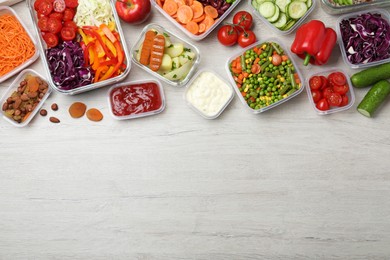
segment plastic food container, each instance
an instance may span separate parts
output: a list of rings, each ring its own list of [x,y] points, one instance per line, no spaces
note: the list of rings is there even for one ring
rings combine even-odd
[[[326,12],[330,14],[340,14],[354,12],[362,10],[366,10],[370,8],[382,8],[388,6],[390,6],[390,1],[388,0],[372,0],[371,2],[359,3],[361,4],[345,5],[339,6],[335,5],[329,0],[321,0],[321,5]]]
[[[4,104],[8,98],[9,97],[17,90],[20,84],[28,75],[40,77],[42,80],[47,82],[45,78],[37,72],[31,69],[25,69],[18,75],[5,92],[0,101],[2,108]],[[8,117],[2,109],[1,110],[4,119],[8,122],[17,127],[23,127],[27,125],[32,119],[40,109],[50,94],[51,93],[51,89],[52,88],[48,87],[47,91],[43,97],[41,99],[35,108],[32,110],[30,115],[25,120],[20,123],[19,123],[11,118]]]
[[[320,115],[325,115],[343,111],[347,110],[352,107],[355,101],[354,89],[351,83],[349,75],[343,70],[341,69],[332,69],[330,70],[323,71],[316,73],[311,74],[308,78],[307,76],[306,83],[307,87],[306,88],[309,100],[314,110]],[[346,94],[348,98],[348,104],[344,106],[340,107],[335,107],[331,106],[330,109],[325,111],[319,110],[313,100],[312,93],[309,82],[311,77],[316,76],[323,76],[327,77],[334,72],[340,72],[344,74],[346,78],[348,86],[349,86],[349,90]]]
[[[280,34],[285,35],[289,34],[297,28],[316,7],[316,0],[312,0],[311,4],[312,3],[304,15],[298,19],[294,23],[288,24],[291,20],[285,12],[280,11],[280,7],[275,13],[274,16],[267,19],[262,15],[258,11],[255,6],[267,1],[259,0],[248,0],[248,4],[253,14],[265,23],[269,28],[275,32]],[[276,6],[278,5],[272,1],[268,1]],[[303,2],[304,3],[308,3],[310,0]],[[282,24],[286,24],[283,26],[286,27],[284,30]]]
[[[362,14],[368,14],[366,13],[376,14],[374,13],[381,14],[382,19],[386,20],[389,25],[390,25],[390,13],[383,9],[369,9],[371,10],[367,10],[348,14],[343,15],[338,18],[336,26],[336,30],[339,44],[344,62],[349,66],[354,69],[365,68],[378,65],[389,62],[390,58],[380,60],[366,63],[358,63],[354,64],[348,60],[346,51],[346,47],[344,44],[342,39],[340,25],[343,20],[347,20],[351,18],[355,18]]]
[[[208,30],[201,34],[197,35],[194,34],[189,31],[177,21],[168,14],[158,5],[156,0],[151,0],[152,5],[162,14],[171,22],[178,28],[182,31],[189,37],[193,40],[194,40],[198,41],[203,39],[215,29],[231,12],[239,3],[242,0],[235,0],[235,2],[226,10],[222,16],[218,18],[215,22]]]
[[[187,85],[186,90],[184,94],[184,98],[186,102],[191,108],[197,112],[202,116],[207,119],[214,119],[218,117],[224,110],[232,100],[234,96],[233,90],[230,84],[229,84],[218,75],[211,71],[205,70],[201,70],[195,75]]]
[[[156,77],[166,83],[173,86],[180,87],[187,83],[193,75],[200,62],[200,53],[198,48],[194,45],[176,35],[170,31],[165,29],[157,24],[150,24],[145,26],[136,42],[133,47],[131,51],[132,59],[135,64],[145,70],[152,75]],[[192,51],[195,55],[188,60],[190,69],[187,75],[183,78],[175,77],[176,73],[169,79],[163,76],[164,72],[160,71],[157,72],[142,64],[140,62],[137,57],[140,55],[141,48],[145,37],[146,32],[150,30],[154,30],[158,33],[164,35],[166,39],[168,38],[170,42],[166,41],[166,46],[164,52],[167,52],[167,48],[172,48],[173,44],[180,43],[184,44],[184,49],[188,49]]]
[[[162,86],[158,80],[149,79],[147,80],[142,80],[120,83],[111,87],[108,92],[108,101],[110,113],[113,118],[120,120],[132,119],[154,115],[161,113],[165,108],[166,103],[164,93]]]
[[[250,111],[255,114],[261,113],[273,108],[297,96],[302,92],[304,87],[304,83],[302,75],[291,53],[288,48],[281,44],[279,40],[275,38],[268,38],[263,41],[259,41],[234,54],[231,58],[229,58],[226,64],[226,70],[229,78],[237,95],[244,106]],[[248,50],[252,49],[256,46],[261,46],[265,43],[269,43],[270,42],[275,43],[279,45],[282,50],[283,50],[285,55],[287,55],[292,65],[295,68],[295,72],[301,83],[300,84],[299,88],[290,94],[286,95],[291,89],[283,94],[283,98],[278,100],[278,101],[258,109],[250,107],[244,97],[236,83],[234,74],[231,71],[230,65],[237,57],[241,57]],[[264,77],[260,74],[256,74],[257,80],[260,84],[265,84]],[[246,89],[243,82],[241,87]],[[263,87],[262,91],[266,91]]]
[[[33,43],[35,47],[35,52],[32,57],[31,57],[26,61],[11,71],[7,73],[2,76],[0,76],[0,83],[6,80],[22,70],[31,64],[37,59],[39,55],[37,43],[34,36],[31,34],[22,20],[16,13],[13,9],[7,6],[0,6],[0,15],[9,14],[10,14],[16,17],[16,18],[23,27],[31,40]]]
[[[116,31],[119,33],[120,37],[121,44],[124,52],[124,63],[126,64],[126,68],[123,73],[115,77],[110,78],[102,81],[90,84],[80,87],[73,89],[67,90],[61,89],[56,85],[51,77],[48,78],[49,85],[55,90],[60,93],[69,95],[73,95],[93,90],[109,85],[111,85],[123,80],[128,74],[131,68],[131,62],[127,46],[123,32],[121,26],[120,20],[115,10],[115,6],[114,1],[109,1],[112,9],[116,27]],[[35,31],[38,36],[39,44],[39,48],[41,53],[42,59],[47,75],[51,75],[49,68],[48,61],[46,57],[46,52],[47,46],[41,35],[37,22],[38,20],[36,11],[34,9],[34,4],[35,0],[27,0],[27,4],[33,21]]]

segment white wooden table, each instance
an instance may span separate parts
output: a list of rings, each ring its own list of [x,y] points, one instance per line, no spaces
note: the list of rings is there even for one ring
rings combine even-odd
[[[110,117],[105,88],[74,96],[67,96],[54,92],[44,105],[51,115],[59,117],[61,124],[50,123],[47,118],[37,115],[26,128],[17,128],[0,119],[0,259],[299,259],[390,259],[390,141],[389,136],[390,114],[390,101],[385,104],[372,119],[365,118],[356,111],[356,107],[368,89],[355,89],[357,101],[350,110],[327,116],[318,116],[312,108],[305,90],[297,97],[274,109],[259,115],[250,114],[236,96],[224,113],[216,120],[206,120],[190,109],[183,100],[184,89],[164,85],[168,107],[158,116],[118,122]],[[214,30],[206,39],[196,43],[202,54],[201,68],[208,68],[225,77],[225,64],[228,57],[241,47],[225,47],[219,44]],[[67,112],[68,106],[77,100],[103,111],[104,120],[95,124],[86,118],[72,119]],[[182,36],[187,37],[154,9],[152,15],[145,24],[134,26],[122,23],[129,48],[134,43],[144,25],[153,21],[163,25]],[[312,72],[337,67],[353,73],[343,62],[339,50],[335,49],[329,64],[321,67],[301,68],[304,76]],[[335,26],[337,16],[327,15],[319,5],[307,19],[321,19],[329,26]],[[255,33],[260,40],[275,34],[256,17]],[[149,74],[133,65],[126,80],[150,78]],[[27,6],[23,2],[12,6],[32,28]],[[294,33],[287,36],[276,36],[288,47],[293,41]],[[44,74],[42,64],[39,59],[30,67]],[[0,85],[1,96],[13,78]],[[247,2],[243,0],[235,10],[248,9]],[[60,106],[58,112],[51,112],[50,105],[55,102]],[[231,22],[234,11],[228,18]]]

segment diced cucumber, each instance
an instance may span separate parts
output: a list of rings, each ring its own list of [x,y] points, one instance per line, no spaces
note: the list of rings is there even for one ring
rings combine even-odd
[[[291,0],[276,0],[275,3],[280,9],[280,11],[285,12],[286,8],[286,5],[287,7],[289,3],[290,5]]]
[[[298,19],[302,17],[307,12],[308,8],[306,4],[306,3],[299,1],[292,1],[287,7],[287,12],[290,17],[294,19]]]
[[[258,10],[261,15],[266,18],[271,18],[275,13],[277,8],[278,8],[274,3],[270,2],[264,2],[260,4]]]
[[[277,21],[279,17],[280,11],[280,9],[276,7],[275,12],[275,14],[271,17],[267,19],[268,21],[272,23]]]
[[[281,28],[285,26],[287,22],[287,17],[285,13],[280,12],[279,19],[274,23],[273,24],[275,27],[280,29]]]

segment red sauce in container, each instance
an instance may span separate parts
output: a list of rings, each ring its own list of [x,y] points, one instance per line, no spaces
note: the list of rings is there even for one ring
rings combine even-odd
[[[127,85],[117,87],[113,89],[110,94],[110,100],[113,114],[116,116],[125,116],[139,114],[143,113],[150,112],[160,109],[162,105],[162,99],[159,86],[153,82],[148,83],[144,83]]]

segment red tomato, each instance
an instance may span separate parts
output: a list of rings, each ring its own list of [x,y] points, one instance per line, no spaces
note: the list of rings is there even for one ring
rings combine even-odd
[[[246,47],[250,45],[256,41],[256,37],[252,30],[246,30],[244,33],[244,31],[239,34],[238,39],[238,44],[242,47]]]
[[[234,25],[239,25],[235,28],[240,32],[244,30],[242,29],[249,30],[252,26],[253,22],[253,18],[251,14],[245,11],[239,11],[234,15],[233,20]]]
[[[330,106],[339,106],[342,102],[342,96],[338,93],[334,92],[332,93],[331,93],[327,99],[329,103]]]
[[[76,32],[78,28],[78,27],[74,21],[64,21],[63,23],[63,27],[70,27],[74,29]]]
[[[342,101],[340,105],[340,107],[348,105],[349,101],[349,99],[347,95],[343,95],[342,97]]]
[[[316,108],[322,111],[324,111],[329,110],[329,106],[328,101],[324,98],[323,98],[319,100],[316,105]]]
[[[311,91],[312,97],[314,102],[316,103],[322,98],[322,94],[321,94],[320,90],[313,90]]]
[[[46,43],[48,48],[54,47],[58,45],[58,39],[57,35],[56,35],[52,33],[48,32],[43,35],[43,38]]]
[[[119,1],[116,1],[115,6],[119,17],[124,21],[128,23],[134,24],[138,24],[143,22],[148,18],[150,13],[151,13],[151,5],[150,0],[123,0]]]
[[[53,12],[48,16],[54,18],[55,18],[61,21],[63,20],[63,13]]]
[[[218,39],[221,44],[227,46],[231,46],[237,43],[238,37],[238,33],[234,26],[230,25],[223,25],[218,31]]]
[[[320,77],[322,82],[321,90],[322,89],[324,89],[328,87],[329,83],[327,77],[321,75]]]
[[[66,7],[72,8],[76,8],[78,5],[78,0],[65,0],[65,3]]]
[[[55,18],[51,17],[49,17],[48,20],[48,31],[54,34],[56,34],[60,32],[62,27],[62,22],[59,20]]]
[[[343,84],[345,85],[334,85],[333,88],[334,92],[336,92],[342,95],[344,95],[349,91],[349,87],[348,84]]]
[[[62,27],[61,32],[61,36],[62,40],[66,41],[70,41],[74,39],[76,35],[76,32],[74,28],[70,27]]]
[[[328,87],[322,90],[324,92],[322,93],[324,98],[329,98],[332,93],[334,92],[332,88],[330,87]]]
[[[44,0],[40,2],[38,8],[38,13],[48,16],[53,10],[53,6],[52,3],[46,0]]]
[[[66,6],[65,5],[65,1],[63,0],[54,0],[53,5],[53,7],[54,11],[59,13],[64,12]]]
[[[38,19],[38,24],[37,24],[39,29],[43,32],[47,32],[48,30],[48,17],[44,16]]]
[[[309,81],[309,85],[311,90],[317,90],[321,88],[322,86],[322,80],[320,76],[315,76],[311,77]]]
[[[66,8],[63,14],[64,14],[63,19],[63,21],[72,21],[75,15],[75,10],[70,8]]]
[[[274,66],[278,66],[282,63],[282,59],[280,55],[276,53],[272,55],[272,63]]]
[[[258,64],[253,64],[251,68],[251,70],[252,74],[256,74],[260,73],[261,70],[261,66]]]
[[[38,12],[40,3],[46,0],[36,0],[34,3],[34,10]]]
[[[328,79],[331,85],[345,85],[346,83],[346,78],[344,74],[340,72],[334,72],[328,75]]]

